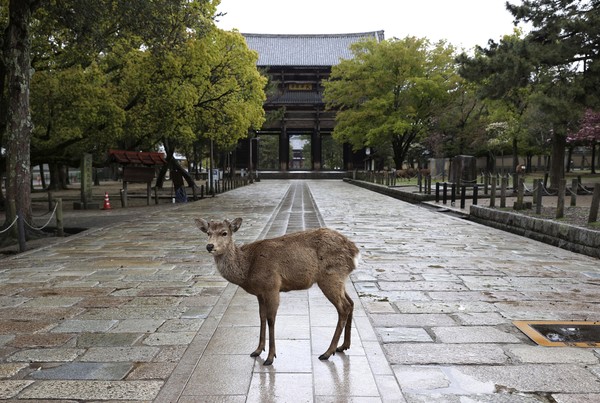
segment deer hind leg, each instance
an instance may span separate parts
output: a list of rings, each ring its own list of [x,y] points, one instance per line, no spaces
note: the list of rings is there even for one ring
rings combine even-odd
[[[350,304],[350,310],[347,317],[345,328],[344,336],[344,340],[343,344],[336,349],[337,352],[342,352],[350,348],[351,340],[351,327],[353,315],[354,302],[345,291],[345,297],[346,301]]]
[[[279,291],[265,298],[267,324],[269,328],[269,349],[267,357],[263,364],[264,366],[272,365],[274,358],[276,358],[275,335],[275,321],[278,308],[279,304]]]
[[[319,356],[319,360],[326,360],[337,351],[344,351],[350,347],[350,337],[353,302],[348,296],[345,290],[345,286],[343,281],[339,281],[331,283],[324,282],[318,282],[318,285],[328,299],[336,308],[338,315],[338,319],[335,331],[330,345],[326,352]],[[345,328],[345,333],[344,344],[338,349],[337,347],[341,334]]]
[[[259,344],[256,350],[249,355],[252,357],[256,357],[260,355],[265,348],[266,324],[267,318],[266,309],[266,305],[264,299],[260,297],[257,297],[259,305],[260,329]]]

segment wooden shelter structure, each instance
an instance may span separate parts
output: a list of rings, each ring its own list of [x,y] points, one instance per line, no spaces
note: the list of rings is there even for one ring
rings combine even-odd
[[[157,168],[167,164],[164,154],[160,152],[143,152],[119,150],[110,149],[108,155],[108,161],[119,165],[122,169],[121,178],[123,182],[123,188],[121,192],[121,199],[123,207],[127,207],[127,188],[129,182],[147,183],[147,204],[150,205],[151,191],[151,181],[155,178]]]
[[[331,144],[331,133],[335,126],[335,112],[326,110],[323,98],[323,81],[329,78],[333,66],[338,64],[342,59],[351,59],[353,55],[349,46],[359,41],[371,39],[381,42],[384,38],[384,31],[343,34],[301,35],[283,35],[243,33],[249,48],[258,53],[257,67],[265,72],[277,88],[274,94],[269,95],[264,105],[265,112],[273,114],[279,118],[268,120],[262,128],[240,144],[236,158],[239,168],[254,167],[261,169],[284,171],[295,170],[311,171],[334,170],[353,170],[355,165],[360,166],[365,158],[364,153],[353,154],[350,146],[346,144],[340,153],[343,157],[343,163],[333,166],[324,159],[324,143]],[[262,141],[251,141],[257,137],[262,139],[268,136],[277,136],[279,146],[263,152],[278,152],[278,166],[265,167],[261,166],[260,149]]]

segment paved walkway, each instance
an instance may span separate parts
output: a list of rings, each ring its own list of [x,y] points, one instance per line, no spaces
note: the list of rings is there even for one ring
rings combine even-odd
[[[338,181],[263,181],[215,197],[186,205],[166,205],[149,211],[148,215],[74,236],[54,245],[0,261],[0,398],[17,401],[294,402],[405,402],[600,402],[600,348],[538,347],[512,325],[512,320],[600,320],[600,261],[418,207]],[[317,358],[328,345],[337,314],[316,288],[284,294],[277,320],[278,357],[270,368],[249,357],[258,340],[258,316],[256,299],[221,279],[204,247],[206,238],[191,222],[197,216],[214,219],[244,217],[237,239],[240,243],[321,225],[340,230],[354,240],[362,251],[362,261],[347,287],[356,303],[352,349],[323,363]]]

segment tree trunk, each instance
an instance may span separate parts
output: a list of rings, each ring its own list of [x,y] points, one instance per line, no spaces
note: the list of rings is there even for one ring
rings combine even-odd
[[[410,145],[411,145],[417,134],[416,132],[411,132],[405,134],[401,136],[393,136],[392,141],[392,146],[394,155],[393,157],[395,165],[396,170],[402,169],[403,164],[406,159]]]
[[[518,141],[516,137],[513,137],[512,142],[513,163],[512,166],[513,171],[510,171],[516,173],[517,171],[517,166],[519,165],[518,146]],[[513,175],[513,189],[517,189],[518,185],[517,181],[518,175]]]
[[[596,173],[595,167],[596,161],[596,143],[594,142],[592,142],[591,149],[592,149],[591,162],[591,173],[594,174]]]
[[[44,165],[42,162],[39,166],[40,177],[40,181],[42,189],[46,189],[46,183],[45,176]]]
[[[550,172],[550,189],[558,189],[559,183],[564,176],[564,164],[566,144],[566,135],[559,129],[558,131],[556,126],[553,133],[552,146],[552,150]]]
[[[8,200],[15,200],[16,213],[21,216],[28,222],[32,222],[31,199],[31,188],[30,143],[32,127],[30,112],[29,95],[31,72],[31,64],[30,57],[31,45],[29,28],[34,2],[22,0],[9,0],[9,22],[7,40],[8,41],[7,50],[5,55],[7,63],[8,105],[6,132],[7,158],[7,187],[6,192]],[[7,221],[15,218],[7,216]]]
[[[50,182],[48,185],[47,189],[53,191],[62,190],[63,188],[61,179],[63,175],[61,175],[60,165],[57,163],[51,162],[47,165],[49,165],[49,172]]]

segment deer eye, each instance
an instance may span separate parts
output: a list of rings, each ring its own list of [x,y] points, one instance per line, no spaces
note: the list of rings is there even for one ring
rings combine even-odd
[[[221,234],[221,236],[225,237],[229,234],[225,231],[223,231]]]

